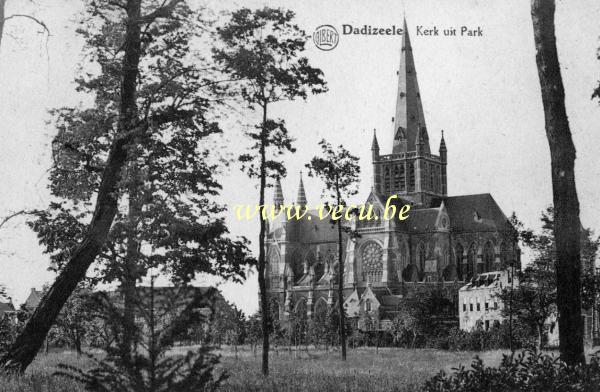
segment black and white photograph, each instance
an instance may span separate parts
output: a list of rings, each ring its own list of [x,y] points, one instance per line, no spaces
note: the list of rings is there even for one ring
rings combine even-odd
[[[0,0],[0,392],[308,392],[598,392],[600,388],[600,187],[600,2],[593,0],[332,0],[61,0]]]

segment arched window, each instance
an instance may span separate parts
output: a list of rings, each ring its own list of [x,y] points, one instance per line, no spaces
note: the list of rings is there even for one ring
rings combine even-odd
[[[502,265],[505,267],[509,265],[510,265],[511,259],[511,254],[509,249],[505,242],[502,242],[500,246],[500,253]]]
[[[407,259],[408,261],[408,252],[406,244],[403,241],[400,246],[400,250],[399,261],[402,268],[405,268],[408,264]]]
[[[320,262],[314,265],[314,281],[317,282],[319,281],[324,274],[325,270],[325,267],[323,263],[321,262]]]
[[[483,259],[485,271],[486,272],[492,271],[494,268],[494,251],[492,243],[488,241],[484,246],[483,253]]]
[[[424,272],[425,266],[426,254],[426,250],[425,245],[421,242],[418,247],[417,252],[418,267],[420,272]]]
[[[447,265],[448,267],[449,259],[449,254],[447,246],[444,245],[443,247],[442,254],[442,266],[444,269]]]
[[[276,249],[272,249],[270,253],[268,261],[269,265],[269,270],[271,275],[279,275],[279,263],[280,259],[279,254]]]
[[[371,241],[364,246],[362,252],[362,258],[363,280],[369,282],[381,282],[383,269],[383,261],[382,263],[383,249],[379,244]]]
[[[304,261],[301,254],[300,249],[293,253],[292,260],[291,259],[293,278],[294,282],[296,282],[300,280],[304,274]]]
[[[280,316],[280,308],[279,303],[276,299],[272,298],[271,300],[271,304],[270,309],[272,320],[279,320]]]
[[[306,300],[305,298],[301,298],[296,304],[294,308],[294,312],[296,316],[302,318],[307,316],[307,307]]]
[[[469,249],[468,253],[467,254],[467,272],[466,270],[467,275],[467,279],[471,279],[473,276],[476,269],[477,253],[475,244],[472,244]]]
[[[430,181],[429,188],[430,190],[434,190],[434,186],[435,178],[434,180],[435,172],[435,166],[432,164],[430,164],[429,167],[429,172],[430,176],[429,177]]]
[[[408,172],[409,179],[408,190],[409,192],[415,190],[415,172],[414,163],[411,162],[409,165]]]
[[[316,258],[314,253],[312,250],[308,252],[306,256],[306,260],[308,267],[310,267],[314,265],[316,261]]]
[[[317,301],[315,305],[314,316],[315,321],[322,323],[325,323],[327,320],[328,306],[326,301],[321,297]]]
[[[400,167],[397,163],[395,166],[394,164],[394,189],[399,191],[401,182],[400,171]]]
[[[405,168],[404,164],[401,164],[399,170],[400,170],[399,177],[399,188],[397,188],[401,191],[405,191],[406,189],[406,179]]]
[[[391,189],[391,175],[390,171],[391,171],[389,166],[386,166],[384,169],[384,190],[385,192],[389,192]]]
[[[463,254],[464,250],[462,246],[463,245],[457,244],[455,250],[455,259],[457,272],[458,280],[464,280],[464,278],[463,273],[464,275],[463,266]]]

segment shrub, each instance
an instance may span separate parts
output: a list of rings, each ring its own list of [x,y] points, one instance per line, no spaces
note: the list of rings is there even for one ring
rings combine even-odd
[[[557,357],[527,350],[514,356],[505,355],[499,367],[486,367],[480,358],[476,357],[472,365],[472,369],[467,369],[463,366],[453,369],[455,373],[448,375],[443,371],[426,382],[423,392],[506,392],[513,391],[536,392],[596,392],[600,383],[600,358],[597,354],[593,356],[589,364],[582,364],[574,367],[568,366]]]

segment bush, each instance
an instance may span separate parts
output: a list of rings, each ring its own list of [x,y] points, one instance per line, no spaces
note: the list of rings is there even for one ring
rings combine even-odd
[[[476,356],[471,369],[467,370],[463,367],[453,369],[455,373],[448,375],[443,371],[426,382],[423,392],[506,392],[513,391],[536,392],[596,392],[600,383],[600,358],[597,354],[593,356],[589,364],[584,364],[573,367],[568,366],[557,357],[528,350],[515,356],[504,355],[501,365],[497,368],[483,366],[482,360]]]
[[[501,349],[506,349],[510,347],[510,328],[508,322],[504,322],[501,324],[492,326],[487,332],[480,328],[469,332],[461,330],[457,327],[453,327],[434,336],[430,335],[426,337],[426,344],[428,347],[446,350],[461,351],[479,351]],[[532,348],[535,343],[529,328],[521,323],[515,322],[513,326],[512,336],[513,348],[517,349]]]

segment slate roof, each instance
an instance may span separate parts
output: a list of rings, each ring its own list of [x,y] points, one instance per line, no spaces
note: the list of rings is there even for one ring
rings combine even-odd
[[[507,218],[493,198],[488,192],[484,194],[480,194],[446,197],[448,198],[440,198],[433,201],[433,207],[439,207],[443,199],[450,219],[450,227],[453,232],[507,231],[513,230]]]
[[[412,232],[423,232],[436,229],[436,220],[439,213],[439,208],[422,208],[420,209],[411,209],[409,212],[409,218],[402,222],[405,229]]]

